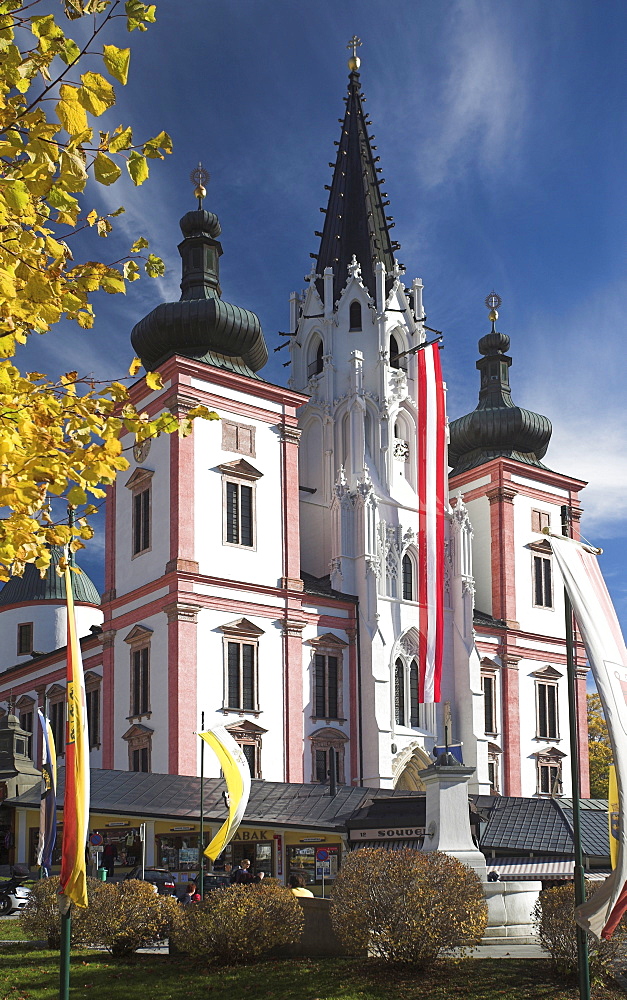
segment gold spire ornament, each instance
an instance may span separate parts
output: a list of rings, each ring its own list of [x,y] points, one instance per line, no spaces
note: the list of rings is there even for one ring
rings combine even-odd
[[[190,173],[190,178],[196,185],[194,192],[195,197],[198,199],[198,205],[199,209],[202,209],[202,200],[206,197],[207,191],[204,185],[209,179],[209,173],[202,167],[202,163],[199,161],[198,166]]]
[[[493,291],[485,298],[485,304],[489,311],[489,319],[493,325],[493,328],[498,316],[498,309],[502,303],[501,297]]]
[[[357,48],[361,46],[362,43],[358,36],[354,35],[345,48],[352,49],[352,54],[348,61],[349,71],[354,72],[358,71],[361,63],[360,59],[357,55]]]

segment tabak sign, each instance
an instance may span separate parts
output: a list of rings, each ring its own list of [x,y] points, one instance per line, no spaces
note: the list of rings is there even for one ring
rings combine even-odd
[[[414,839],[425,836],[425,827],[403,827],[401,828],[369,829],[362,830],[356,829],[350,831],[350,840],[356,840]]]
[[[233,838],[233,842],[273,842],[273,835],[272,831],[266,830],[251,830],[243,829],[240,827]]]

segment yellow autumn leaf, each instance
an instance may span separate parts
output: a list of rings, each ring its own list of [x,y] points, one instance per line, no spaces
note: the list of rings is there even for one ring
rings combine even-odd
[[[114,183],[121,176],[121,169],[112,159],[102,152],[99,151],[94,161],[94,175],[97,181],[102,184],[108,186]]]
[[[82,86],[78,89],[78,99],[81,105],[89,112],[95,116],[99,116],[115,104],[115,93],[111,84],[100,74],[88,72],[81,75]]]
[[[161,376],[158,372],[147,372],[145,379],[147,385],[149,389],[155,390],[163,388],[163,384]]]
[[[138,373],[141,367],[141,361],[138,357],[134,357],[129,367],[128,371],[129,377],[135,377]]]
[[[103,45],[103,61],[108,72],[123,85],[127,83],[130,58],[131,52],[129,48],[123,49],[119,48],[114,45]]]
[[[67,84],[61,84],[59,91],[60,99],[55,108],[58,118],[66,132],[72,136],[88,129],[88,122],[85,110],[79,100],[79,89]]]

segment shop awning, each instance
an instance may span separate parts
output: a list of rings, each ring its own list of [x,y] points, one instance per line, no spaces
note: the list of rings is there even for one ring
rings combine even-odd
[[[486,858],[487,872],[497,871],[501,880],[567,880],[573,878],[574,870],[574,858],[557,859],[548,857],[520,858]],[[586,871],[585,878],[595,881],[601,881],[609,874],[609,870]]]
[[[420,850],[422,846],[422,838],[414,839],[390,840],[372,840],[355,842],[351,842],[349,846],[351,850],[355,850],[365,848],[383,848],[387,850],[402,850],[407,849]]]

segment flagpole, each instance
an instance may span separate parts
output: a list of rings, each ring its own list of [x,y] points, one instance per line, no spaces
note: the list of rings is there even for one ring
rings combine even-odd
[[[200,890],[201,901],[204,897],[204,806],[204,752],[205,742],[201,739],[200,772],[200,821],[199,844],[199,868]],[[201,732],[204,732],[205,720],[204,710],[201,714]]]
[[[564,591],[569,719],[570,750],[573,811],[573,833],[575,858],[574,875],[575,903],[576,907],[584,903],[586,898],[581,829],[581,796],[580,785],[578,713],[574,648],[573,612],[571,603],[565,588]],[[578,977],[580,1000],[590,1000],[590,983],[587,930],[576,924]],[[571,537],[571,512],[569,506],[565,505],[561,507],[562,521],[562,534]]]
[[[60,954],[60,985],[59,996],[60,1000],[69,1000],[70,976],[71,927],[71,904],[68,900],[67,910],[61,914],[61,931]]]

